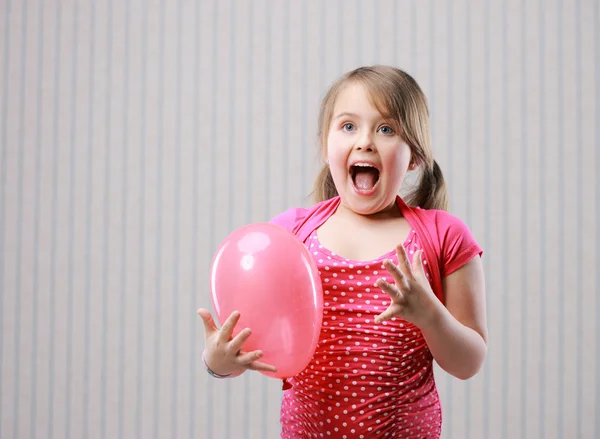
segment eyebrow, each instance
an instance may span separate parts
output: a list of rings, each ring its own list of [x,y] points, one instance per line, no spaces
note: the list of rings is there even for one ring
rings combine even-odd
[[[344,112],[335,116],[334,119],[338,119],[344,117],[351,117],[358,118],[358,115],[354,114],[355,113]]]
[[[348,117],[359,118],[358,114],[347,112],[342,112],[334,117],[333,120],[336,120],[343,117]],[[387,121],[394,121],[396,120],[392,117],[387,115],[380,115],[382,119],[386,120]]]

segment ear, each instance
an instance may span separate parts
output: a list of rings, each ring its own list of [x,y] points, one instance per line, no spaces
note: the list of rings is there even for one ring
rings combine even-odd
[[[411,161],[409,165],[408,170],[411,171],[415,170],[418,166],[418,164],[413,161]]]

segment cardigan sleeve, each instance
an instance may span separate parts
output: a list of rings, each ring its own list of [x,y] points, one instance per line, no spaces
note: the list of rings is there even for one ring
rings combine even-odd
[[[269,220],[269,223],[273,224],[278,225],[292,232],[293,232],[295,227],[298,222],[303,216],[306,209],[300,208],[290,208],[278,214],[274,217]]]
[[[460,268],[470,260],[477,255],[482,256],[483,252],[468,226],[460,219],[446,212],[438,211],[436,215],[436,227],[441,248],[441,274],[444,278]]]

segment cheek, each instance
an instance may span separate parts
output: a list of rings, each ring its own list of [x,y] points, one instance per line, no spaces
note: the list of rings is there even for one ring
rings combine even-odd
[[[326,157],[330,164],[337,162],[343,158],[343,148],[341,148],[340,140],[339,136],[332,132],[327,139],[327,151],[324,153]]]
[[[392,154],[388,155],[383,159],[384,163],[384,167],[389,170],[394,170],[390,173],[390,177],[397,183],[401,183],[405,176],[410,162],[411,156],[410,149],[402,149],[402,152],[396,152]]]

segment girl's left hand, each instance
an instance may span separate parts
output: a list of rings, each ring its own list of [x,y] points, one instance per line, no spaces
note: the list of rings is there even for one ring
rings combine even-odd
[[[399,317],[422,328],[435,320],[440,305],[443,306],[434,293],[425,274],[422,261],[422,250],[418,250],[414,254],[412,268],[410,263],[404,245],[397,245],[398,267],[390,259],[384,261],[384,266],[395,281],[393,285],[383,279],[379,279],[375,282],[375,286],[381,289],[390,296],[391,302],[388,308],[374,319],[376,324],[394,317]]]

